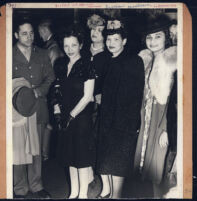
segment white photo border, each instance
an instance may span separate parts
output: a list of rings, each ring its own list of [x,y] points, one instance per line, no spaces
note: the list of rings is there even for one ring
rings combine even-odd
[[[73,8],[106,9],[172,9],[170,8],[177,9],[178,33],[178,42],[177,46],[178,52],[177,54],[178,58],[178,105],[178,124],[177,131],[178,135],[177,156],[177,181],[178,187],[177,198],[183,198],[183,4],[181,3],[79,3],[74,3],[8,3],[6,6],[6,115],[6,159],[7,157],[6,166],[6,172],[7,198],[13,198],[13,180],[12,157],[12,112],[12,73],[12,24],[13,8],[49,8],[60,9]]]

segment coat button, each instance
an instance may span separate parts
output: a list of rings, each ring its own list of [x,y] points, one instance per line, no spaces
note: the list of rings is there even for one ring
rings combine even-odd
[[[30,78],[33,78],[33,75],[30,75]]]
[[[29,69],[31,69],[31,66],[29,66]]]
[[[15,67],[15,70],[18,70],[18,67]]]

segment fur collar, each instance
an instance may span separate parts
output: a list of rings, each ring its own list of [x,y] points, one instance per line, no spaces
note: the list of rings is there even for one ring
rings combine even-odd
[[[170,96],[171,87],[173,83],[173,75],[176,70],[177,66],[177,51],[176,46],[174,46],[167,49],[163,52],[155,57],[155,58],[152,69],[149,79],[149,83],[152,94],[156,99],[158,103],[162,104],[166,104],[168,99],[169,94]]]
[[[152,70],[149,77],[149,83],[148,81],[151,91],[152,95],[154,96],[159,104],[166,104],[168,99],[169,94],[170,96],[171,87],[173,83],[173,75],[177,68],[177,48],[178,47],[175,46],[168,48],[165,50],[160,54],[156,56],[153,62]],[[145,68],[149,67],[152,62],[153,58],[152,53],[148,50],[144,50],[140,52],[139,56],[141,56],[144,62]]]

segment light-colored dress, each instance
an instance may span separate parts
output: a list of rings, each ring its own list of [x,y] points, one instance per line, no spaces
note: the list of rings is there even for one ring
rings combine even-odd
[[[162,148],[159,144],[159,140],[162,133],[167,131],[167,120],[166,116],[168,103],[168,99],[171,89],[173,82],[173,74],[176,69],[176,47],[172,47],[167,49],[162,53],[154,58],[152,54],[149,50],[144,50],[139,54],[143,59],[145,66],[145,81],[144,96],[141,111],[141,123],[140,132],[138,138],[137,146],[135,156],[134,169],[141,174],[143,179],[149,180],[154,183],[159,184],[162,179],[165,161],[167,151],[168,147]]]

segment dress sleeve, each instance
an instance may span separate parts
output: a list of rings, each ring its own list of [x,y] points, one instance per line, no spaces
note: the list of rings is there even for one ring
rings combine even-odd
[[[95,79],[96,77],[95,69],[93,65],[92,66],[92,62],[88,61],[90,62],[84,62],[84,67],[83,65],[84,73],[83,71],[84,82],[90,79]]]

